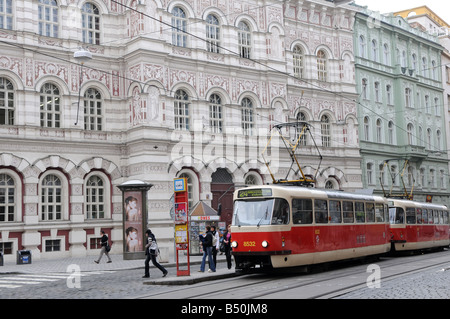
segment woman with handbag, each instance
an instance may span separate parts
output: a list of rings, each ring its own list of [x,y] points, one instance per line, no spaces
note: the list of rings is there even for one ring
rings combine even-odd
[[[106,255],[108,259],[107,263],[111,263],[112,261],[109,255],[110,247],[108,241],[108,237],[105,232],[105,231],[102,230],[101,233],[102,234],[101,241],[101,249],[100,254],[98,260],[94,260],[94,262],[98,264],[100,261],[104,253]]]
[[[146,232],[147,239],[147,243],[145,247],[145,253],[147,257],[145,261],[145,274],[143,278],[150,278],[149,265],[150,260],[152,260],[153,265],[155,266],[163,272],[163,277],[165,277],[168,273],[168,271],[162,266],[157,262],[156,257],[158,255],[159,251],[156,240],[155,236],[151,231],[149,228]]]

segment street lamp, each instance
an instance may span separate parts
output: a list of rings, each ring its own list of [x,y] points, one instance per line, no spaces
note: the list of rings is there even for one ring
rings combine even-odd
[[[74,58],[81,64],[80,71],[79,91],[78,96],[78,103],[76,121],[74,124],[77,125],[78,121],[80,105],[81,85],[83,80],[82,79],[82,71],[84,63],[92,59],[92,54],[88,51],[83,48],[79,48],[79,50],[74,53]]]

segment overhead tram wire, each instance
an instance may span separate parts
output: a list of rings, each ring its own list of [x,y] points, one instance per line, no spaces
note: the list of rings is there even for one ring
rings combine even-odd
[[[168,26],[171,29],[175,29],[179,32],[181,32],[201,41],[212,44],[221,49],[232,54],[240,57],[240,54],[232,50],[226,48],[220,45],[217,45],[201,37],[179,28],[168,23],[155,18],[147,14],[136,9],[130,7],[119,2],[115,0],[111,0],[111,1],[125,8],[133,11],[164,25]],[[351,99],[341,93],[332,91],[324,88],[318,85],[308,81],[302,78],[302,81],[311,86],[316,88],[321,91],[337,96],[357,104],[373,113],[378,116],[382,118],[383,120],[388,121],[385,117],[381,116],[373,110],[367,107],[360,102],[356,100]],[[277,69],[252,58],[244,58],[251,61],[256,64],[260,65],[270,70],[283,75],[288,76],[286,77],[297,79],[294,75],[281,71]],[[403,132],[408,133],[406,129],[401,127],[395,123],[393,125]],[[414,135],[417,138],[421,138]]]

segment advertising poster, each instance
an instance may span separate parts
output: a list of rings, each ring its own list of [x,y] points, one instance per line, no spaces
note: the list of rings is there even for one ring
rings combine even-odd
[[[180,225],[175,225],[175,238],[176,244],[184,244],[188,242],[187,237],[187,224],[178,224]]]
[[[124,196],[125,225],[125,252],[141,252],[144,250],[143,237],[144,239],[143,226],[143,214],[142,191],[125,191]]]
[[[187,203],[175,203],[175,222],[178,223],[187,223]]]

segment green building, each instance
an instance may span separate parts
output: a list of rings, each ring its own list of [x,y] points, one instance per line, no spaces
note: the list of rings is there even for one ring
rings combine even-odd
[[[444,103],[441,66],[441,56],[443,48],[436,37],[411,26],[403,18],[390,15],[382,15],[361,7],[361,11],[356,14],[354,28],[355,68],[355,79],[359,95],[358,104],[359,139],[362,158],[361,166],[364,188],[373,190],[374,194],[412,194],[415,200],[423,201],[428,200],[437,203],[450,204],[449,179]]]

